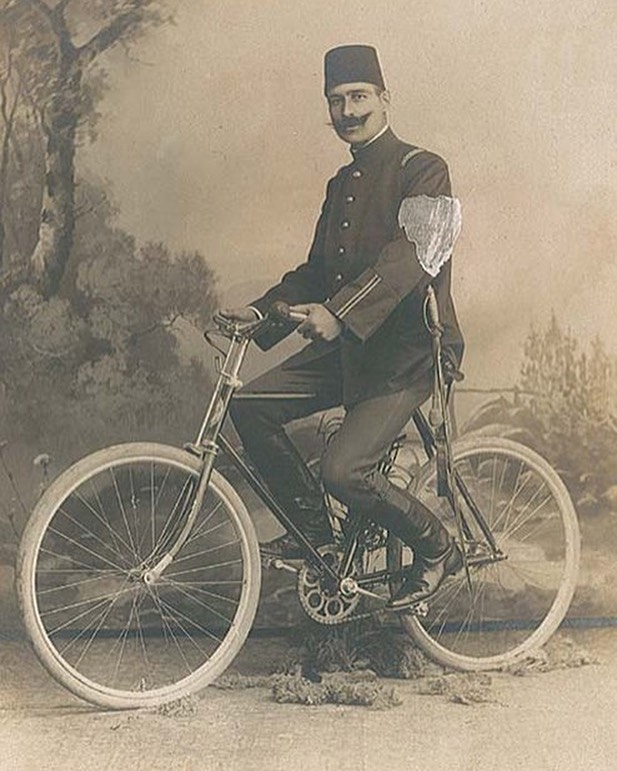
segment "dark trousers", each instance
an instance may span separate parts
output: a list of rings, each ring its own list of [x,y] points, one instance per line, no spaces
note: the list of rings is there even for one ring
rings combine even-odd
[[[239,392],[240,398],[232,402],[231,415],[245,448],[275,496],[300,526],[310,525],[310,512],[320,508],[321,490],[312,480],[296,450],[284,432],[284,426],[291,421],[342,404],[342,382],[339,351],[330,349],[308,356],[305,349],[250,383]],[[416,383],[406,389],[362,401],[347,407],[342,425],[326,448],[321,464],[322,480],[326,491],[355,511],[365,513],[408,543],[413,544],[427,535],[425,522],[409,516],[411,509],[425,508],[408,494],[391,484],[378,468],[380,461],[413,413],[431,394],[432,378],[430,372],[421,374]],[[446,546],[442,538],[438,542],[424,550],[439,552]]]

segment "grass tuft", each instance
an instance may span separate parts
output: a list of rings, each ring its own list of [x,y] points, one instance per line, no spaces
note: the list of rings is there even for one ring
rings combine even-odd
[[[598,660],[583,648],[575,644],[571,638],[555,637],[548,642],[543,648],[534,651],[519,662],[505,667],[503,671],[516,676],[527,676],[533,674],[580,667],[598,663]]]
[[[428,678],[418,691],[422,695],[437,695],[446,697],[448,701],[468,706],[476,704],[498,702],[492,689],[493,681],[491,676],[485,673],[455,673]]]
[[[444,671],[442,667],[430,661],[407,636],[401,634],[398,629],[382,622],[377,615],[341,626],[329,627],[306,623],[294,631],[290,642],[296,645],[294,663],[300,662],[304,674],[311,672],[352,672],[356,670],[371,670],[381,677],[411,679],[440,674]]]
[[[315,683],[301,677],[289,676],[278,681],[272,688],[272,696],[277,703],[290,703],[308,706],[316,706],[326,704],[348,705],[369,707],[373,709],[387,709],[401,704],[402,700],[394,687],[389,687],[377,681],[373,672],[369,679],[364,680],[341,673],[323,678],[322,682]]]
[[[154,713],[161,716],[171,718],[187,718],[196,715],[198,711],[198,699],[193,696],[187,696],[161,705],[155,708]]]

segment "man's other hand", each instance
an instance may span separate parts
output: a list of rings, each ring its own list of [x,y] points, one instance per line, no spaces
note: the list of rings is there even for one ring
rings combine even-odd
[[[331,313],[324,305],[311,303],[291,306],[291,310],[299,313],[306,314],[306,319],[298,326],[297,332],[306,338],[311,340],[320,339],[328,341],[336,339],[342,332],[343,326],[336,316]]]
[[[260,317],[256,309],[249,306],[241,306],[243,307],[221,308],[216,311],[216,313],[229,319],[240,322],[248,322],[255,321]]]

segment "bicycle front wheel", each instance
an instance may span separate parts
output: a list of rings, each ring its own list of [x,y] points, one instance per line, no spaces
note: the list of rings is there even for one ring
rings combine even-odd
[[[507,440],[495,438],[462,440],[453,444],[454,467],[461,481],[457,494],[463,517],[468,526],[465,547],[470,568],[471,588],[463,571],[446,581],[436,596],[429,601],[429,612],[426,619],[407,614],[401,617],[403,628],[432,659],[446,666],[464,670],[492,669],[513,663],[547,641],[564,618],[575,590],[580,552],[580,538],[576,514],[568,493],[559,476],[543,458],[526,446]],[[438,516],[455,537],[457,530],[452,508],[444,498],[436,497],[436,465],[431,461],[418,478],[416,494]],[[501,554],[496,559],[471,510],[476,506],[489,528]],[[401,567],[410,557],[404,548],[390,551],[391,568]]]
[[[158,444],[141,443],[115,446],[90,455],[67,470],[48,488],[31,515],[22,539],[17,572],[17,586],[25,626],[38,657],[52,676],[76,695],[98,706],[118,709],[154,706],[197,692],[224,671],[240,649],[252,625],[259,597],[261,568],[256,534],[244,504],[229,483],[215,470],[194,526],[182,549],[158,578],[147,573],[164,556],[182,528],[199,475],[201,461],[180,449]]]

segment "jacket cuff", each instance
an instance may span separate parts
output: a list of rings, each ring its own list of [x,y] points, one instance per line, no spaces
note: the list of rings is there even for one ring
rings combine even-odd
[[[345,328],[358,338],[361,342],[365,342],[383,323],[403,298],[373,269],[369,268],[363,272],[360,276],[346,285],[330,300],[325,303],[325,307],[329,310],[344,324]],[[370,299],[371,314],[366,314],[366,307],[363,301]]]
[[[247,306],[249,309],[254,311],[258,320],[263,320],[265,316],[264,317],[264,313],[255,305],[251,304]]]
[[[286,321],[282,320],[270,320],[265,329],[255,336],[254,341],[260,349],[266,351],[273,347],[294,331],[297,325],[293,322]],[[250,303],[247,307],[251,308],[258,316],[262,320],[268,313],[272,302],[267,300],[266,296]]]

